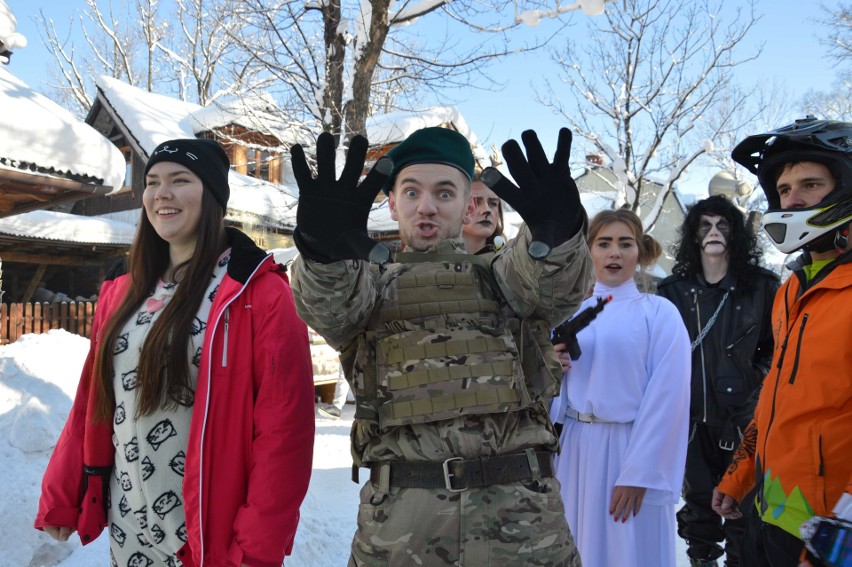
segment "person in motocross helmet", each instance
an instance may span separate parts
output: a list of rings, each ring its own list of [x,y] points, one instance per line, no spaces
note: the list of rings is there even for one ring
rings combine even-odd
[[[781,567],[818,563],[804,545],[802,528],[814,517],[852,518],[852,438],[847,430],[852,420],[852,346],[849,341],[849,322],[852,318],[852,256],[848,234],[852,217],[852,123],[822,120],[809,116],[790,125],[744,139],[732,152],[733,159],[757,175],[770,205],[762,220],[764,228],[776,247],[783,252],[803,251],[789,266],[793,273],[782,285],[775,298],[772,313],[774,340],[773,361],[764,381],[754,415],[726,473],[713,494],[712,507],[725,519],[739,517],[738,504],[753,486],[757,486],[755,502],[760,521],[748,526],[746,539],[752,545],[747,565]]]
[[[852,123],[816,119],[810,115],[791,124],[766,133],[750,136],[733,149],[732,158],[757,176],[770,205],[763,218],[763,227],[775,246],[782,252],[788,253],[801,249],[819,253],[833,250],[836,243],[845,248],[845,235],[841,234],[852,219]],[[805,205],[791,200],[790,206],[784,206],[785,194],[778,186],[779,178],[805,169],[819,171],[819,175],[830,174],[829,185],[822,185],[827,191],[814,203]]]

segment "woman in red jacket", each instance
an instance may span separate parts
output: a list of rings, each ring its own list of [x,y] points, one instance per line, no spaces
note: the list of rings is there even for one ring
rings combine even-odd
[[[229,160],[220,145],[212,140],[187,139],[166,141],[157,147],[146,165],[142,220],[130,252],[128,273],[111,273],[102,286],[91,342],[75,401],[45,474],[35,526],[63,542],[76,530],[85,546],[109,524],[112,565],[171,566],[279,566],[292,547],[301,504],[309,484],[313,439],[313,385],[307,328],[296,315],[288,280],[279,266],[239,231],[224,228],[223,219],[229,193]]]

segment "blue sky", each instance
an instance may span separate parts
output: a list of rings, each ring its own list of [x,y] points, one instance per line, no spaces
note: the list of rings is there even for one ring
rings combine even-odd
[[[818,2],[795,0],[757,0],[757,10],[762,17],[747,41],[753,45],[764,43],[763,52],[756,61],[745,64],[737,69],[738,80],[743,84],[777,80],[792,98],[798,98],[809,89],[828,90],[835,79],[834,63],[827,56],[826,47],[817,40],[826,30],[816,19],[823,17]],[[552,152],[558,128],[563,125],[558,117],[535,101],[534,89],[546,74],[556,79],[555,71],[546,54],[541,52],[529,55],[518,55],[490,67],[487,72],[499,82],[507,84],[503,89],[484,91],[475,89],[450,93],[451,102],[459,108],[469,125],[487,148],[492,144],[499,146],[509,138],[519,139],[522,131],[530,128],[536,130],[548,152]],[[27,36],[30,45],[14,54],[10,70],[37,89],[53,62],[42,44],[33,19],[40,9],[57,22],[65,22],[70,14],[85,7],[84,0],[6,0],[18,19],[18,31]],[[712,172],[697,170],[680,182],[682,189],[694,192],[706,191],[706,180]],[[584,16],[579,11],[571,14],[572,26],[562,33],[578,42],[586,40]],[[837,6],[841,0],[829,0],[822,3],[829,6]],[[779,117],[780,123],[788,122],[796,116]],[[732,7],[738,0],[727,0]]]

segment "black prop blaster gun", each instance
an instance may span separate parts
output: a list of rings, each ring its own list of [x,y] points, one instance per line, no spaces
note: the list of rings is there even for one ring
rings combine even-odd
[[[573,318],[563,323],[554,329],[551,341],[553,345],[561,343],[565,344],[567,352],[572,360],[577,360],[581,354],[581,350],[577,338],[577,333],[590,324],[603,309],[606,304],[612,299],[611,295],[604,297],[598,297],[596,305],[588,307],[582,311]]]

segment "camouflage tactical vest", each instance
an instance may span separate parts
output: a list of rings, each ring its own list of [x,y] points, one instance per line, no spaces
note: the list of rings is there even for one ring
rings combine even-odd
[[[560,364],[550,344],[548,326],[542,321],[519,321],[505,304],[486,258],[465,254],[403,253],[396,256],[396,264],[382,276],[379,282],[382,295],[365,332],[341,353],[341,362],[358,400],[356,418],[376,423],[380,429],[407,424],[428,423],[464,415],[509,412],[528,407],[542,398],[556,396],[562,373]]]

